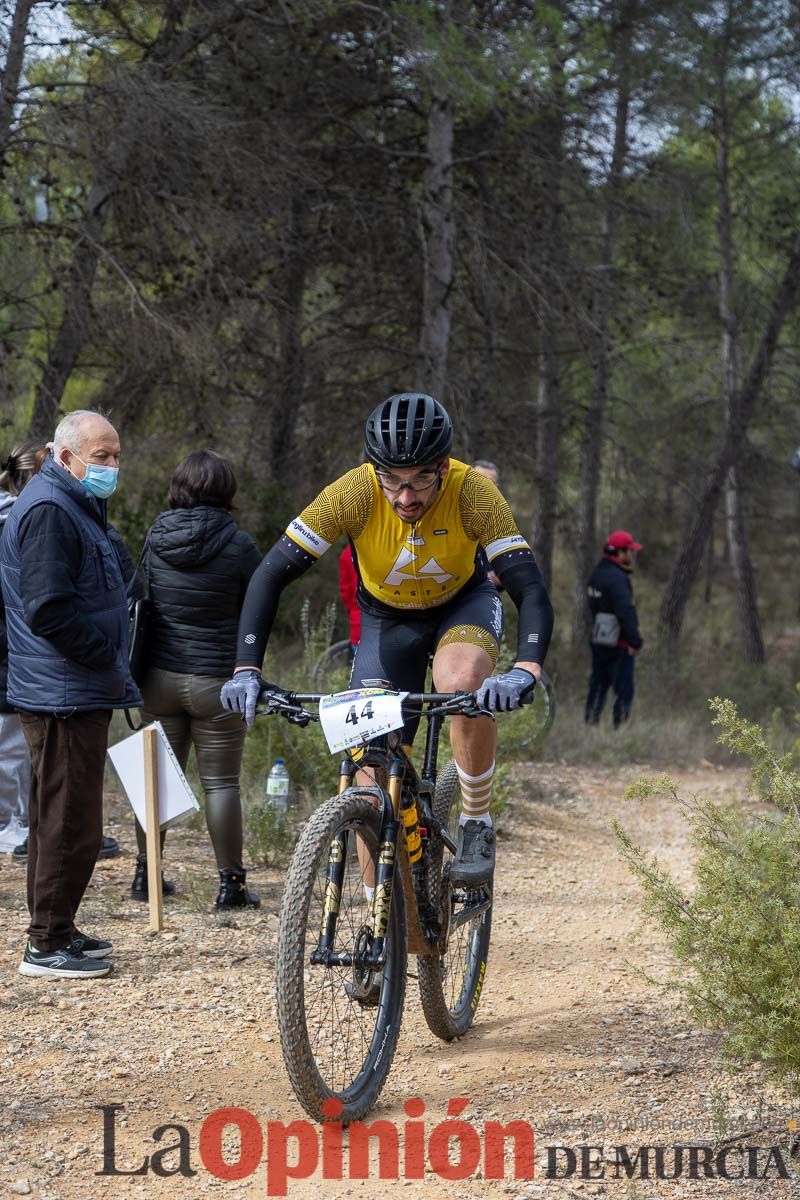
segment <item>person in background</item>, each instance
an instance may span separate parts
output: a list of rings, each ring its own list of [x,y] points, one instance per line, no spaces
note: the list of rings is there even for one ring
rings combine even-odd
[[[354,650],[360,641],[361,627],[361,613],[357,600],[358,578],[352,554],[352,547],[348,542],[338,559],[339,593],[349,621],[349,640]]]
[[[473,465],[473,469],[483,476],[489,479],[495,486],[499,488],[499,468],[495,463],[489,460],[479,459]]]
[[[0,850],[8,852],[27,841],[28,799],[30,780],[30,755],[19,717],[7,703],[8,647],[4,610],[0,600],[0,826]],[[39,469],[48,452],[45,443],[34,438],[16,445],[0,469],[0,537],[13,505],[25,485]]]
[[[31,756],[27,889],[30,920],[27,945],[18,971],[24,975],[91,979],[111,972],[112,943],[81,933],[74,923],[102,841],[103,785],[111,710],[142,703],[128,664],[128,608],[125,584],[108,530],[106,500],[117,487],[121,446],[114,427],[99,413],[76,410],[63,419],[55,431],[52,451],[15,503],[0,541],[0,569],[8,635],[8,702],[18,710]]]
[[[231,515],[237,484],[231,464],[210,449],[190,453],[176,468],[169,487],[169,509],[159,514],[147,534],[140,568],[148,584],[151,605],[147,636],[147,672],[141,685],[145,721],[159,720],[181,766],[184,770],[193,744],[206,801],[206,820],[221,880],[215,908],[259,907],[259,897],[247,888],[243,860],[243,836],[239,778],[245,731],[242,721],[221,707],[220,690],[233,671],[239,615],[247,586],[262,558],[252,539],[237,526]],[[148,899],[145,833],[137,821],[136,831],[139,853],[131,892],[138,901]],[[175,888],[164,880],[165,895]]]
[[[28,849],[27,827],[28,819],[28,796],[30,777],[30,756],[19,718],[8,705],[7,690],[8,652],[4,615],[0,599],[0,820],[5,798],[17,790],[19,807],[16,819],[12,816],[8,829],[20,825],[24,827],[12,848],[12,861],[22,864],[27,863]],[[37,473],[48,454],[47,444],[40,440],[30,439],[16,447],[3,465],[0,477],[0,533],[13,504],[27,482]],[[119,856],[119,845],[113,837],[103,835],[98,859],[109,859]],[[120,536],[109,525],[108,530],[110,540],[127,554]],[[0,830],[0,849],[2,844],[4,830]]]
[[[613,722],[615,729],[630,718],[634,694],[634,658],[644,643],[639,628],[631,579],[636,553],[643,548],[628,531],[618,530],[608,535],[601,560],[590,575],[587,585],[587,596],[592,619],[591,645],[592,665],[585,711],[585,722],[593,724],[599,723],[609,687],[614,691]]]

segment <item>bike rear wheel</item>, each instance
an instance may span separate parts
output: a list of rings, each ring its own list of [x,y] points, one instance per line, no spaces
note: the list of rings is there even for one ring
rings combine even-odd
[[[343,683],[346,688],[354,656],[354,649],[352,643],[348,640],[341,640],[330,645],[315,663],[311,676],[312,687],[316,689],[325,690],[332,684]]]
[[[370,1007],[347,994],[346,983],[355,996],[373,977],[357,965],[370,910],[363,886],[364,870],[358,858],[357,843],[366,847],[373,865],[377,863],[381,813],[358,789],[350,789],[323,804],[311,818],[298,843],[287,878],[282,905],[276,969],[277,1010],[282,1051],[288,1074],[300,1104],[314,1120],[325,1120],[322,1105],[327,1099],[338,1098],[344,1107],[340,1118],[344,1123],[360,1118],[374,1105],[389,1072],[396,1045],[404,1001],[407,958],[404,899],[401,880],[395,877],[386,941],[386,960],[382,973],[379,1004]],[[357,963],[351,966],[313,964],[310,957],[318,946],[326,894],[328,867],[334,842],[334,854],[343,856],[344,868],[333,952],[352,954]]]
[[[434,1035],[449,1041],[464,1034],[474,1021],[486,972],[491,929],[491,887],[467,890],[461,885],[454,885],[450,879],[451,855],[441,840],[432,835],[429,847],[429,893],[433,904],[437,906],[442,930],[436,955],[418,957],[418,976],[422,1006],[427,1024]],[[456,841],[460,805],[460,795],[455,764],[452,760],[444,766],[437,783],[433,807],[434,815]],[[464,919],[473,907],[477,912],[473,918]]]

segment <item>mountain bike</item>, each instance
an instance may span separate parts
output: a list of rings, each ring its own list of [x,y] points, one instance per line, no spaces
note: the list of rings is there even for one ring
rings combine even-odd
[[[404,1005],[408,954],[415,954],[423,1013],[431,1032],[447,1041],[465,1034],[475,1017],[485,977],[491,928],[492,882],[470,888],[452,881],[450,873],[456,846],[460,797],[456,768],[452,760],[437,774],[440,733],[446,716],[486,717],[472,693],[397,694],[381,688],[362,688],[329,697],[263,691],[263,712],[276,712],[301,725],[320,717],[304,706],[315,703],[339,705],[340,724],[352,723],[351,742],[340,762],[338,793],[318,808],[300,835],[286,881],[281,911],[276,968],[277,1011],[283,1056],[294,1091],[304,1110],[317,1121],[334,1116],[346,1123],[360,1118],[374,1105],[388,1075],[396,1047]],[[398,725],[414,709],[428,719],[422,770],[419,774],[403,749]],[[391,702],[397,714],[395,728],[385,731],[379,710]],[[375,777],[372,786],[354,785],[355,771],[368,770]]]

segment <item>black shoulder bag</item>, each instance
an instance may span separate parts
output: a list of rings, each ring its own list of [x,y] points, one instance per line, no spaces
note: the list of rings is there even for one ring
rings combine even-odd
[[[152,607],[149,572],[150,558],[150,542],[148,537],[143,548],[136,570],[136,574],[131,581],[129,588],[139,575],[146,552],[148,557],[148,572],[141,575],[144,582],[144,595],[138,599],[131,596],[128,601],[129,623],[129,661],[130,673],[138,687],[142,683],[148,668],[147,642],[148,629]],[[130,716],[130,710],[126,709],[125,714],[129,727],[136,732],[143,727],[143,722],[135,726]]]

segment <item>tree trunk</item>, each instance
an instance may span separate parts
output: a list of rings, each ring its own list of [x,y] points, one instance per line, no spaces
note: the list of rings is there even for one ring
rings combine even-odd
[[[677,651],[687,604],[696,578],[710,531],[713,517],[728,473],[738,456],[754,409],[770,367],[783,325],[796,304],[800,287],[800,233],[794,240],[783,277],[774,296],[768,321],[744,383],[740,389],[733,419],[726,428],[723,439],[698,501],[692,508],[678,554],[674,560],[660,609],[659,634],[668,655],[674,655]]]
[[[719,88],[715,133],[719,194],[717,223],[719,247],[719,312],[722,331],[722,369],[726,427],[736,424],[739,399],[739,324],[735,304],[736,268],[730,176],[730,145],[732,123],[727,84],[727,31],[719,46]],[[745,662],[760,663],[766,660],[757,600],[755,577],[750,556],[740,489],[740,447],[727,474],[725,484],[726,537],[736,590],[736,602],[741,650]]]
[[[726,530],[732,568],[736,582],[736,601],[741,643],[741,652],[745,663],[760,664],[766,661],[766,655],[756,595],[756,584],[749,548],[736,467],[732,467],[727,476],[725,496]]]
[[[712,597],[714,574],[715,559],[714,544],[714,522],[712,517],[712,525],[707,542],[706,553],[704,598],[704,603],[710,604]]]
[[[297,421],[303,403],[305,387],[305,363],[303,341],[303,306],[308,265],[304,228],[304,203],[301,197],[292,196],[289,205],[283,268],[280,289],[278,323],[280,390],[278,403],[273,406],[272,413],[271,467],[273,480],[292,490],[295,468],[292,458]]]
[[[533,549],[547,588],[551,585],[558,503],[559,455],[561,432],[561,399],[557,355],[556,335],[553,320],[543,322],[536,409],[537,413],[537,431],[535,465],[536,514],[532,538]]]
[[[586,584],[597,550],[597,501],[601,471],[602,441],[610,375],[609,354],[610,348],[609,327],[614,281],[614,265],[619,198],[627,153],[627,134],[630,99],[630,52],[637,0],[623,5],[616,34],[615,57],[615,75],[618,82],[612,157],[606,182],[601,217],[601,253],[595,269],[592,302],[592,385],[581,438],[579,495],[573,596],[572,637],[574,645],[583,644],[588,636],[589,612],[586,600]]]
[[[557,519],[562,421],[562,397],[558,357],[559,331],[563,321],[563,299],[567,290],[562,215],[562,183],[564,150],[565,94],[563,62],[554,57],[551,73],[552,93],[548,112],[543,120],[543,150],[547,171],[546,210],[541,251],[542,275],[539,303],[539,369],[536,406],[537,424],[534,465],[534,515],[532,533],[532,546],[547,587],[551,583]]]
[[[421,321],[417,355],[417,387],[444,401],[447,378],[447,364],[451,324],[452,293],[455,265],[455,230],[453,210],[452,156],[455,118],[453,105],[448,95],[433,91],[428,118],[427,143],[427,160],[424,173],[421,219],[421,233],[423,264],[423,288]]]
[[[17,0],[8,35],[8,46],[5,63],[2,72],[0,91],[0,178],[3,173],[5,154],[10,140],[15,108],[24,60],[29,19],[36,0]]]
[[[30,427],[30,436],[47,437],[52,435],[65,388],[89,335],[91,320],[91,296],[101,251],[102,236],[119,179],[123,176],[128,156],[140,133],[134,123],[123,124],[110,144],[105,169],[95,181],[90,190],[83,219],[79,226],[63,293],[63,316],[36,391]],[[174,65],[196,49],[201,43],[224,27],[243,18],[245,11],[234,5],[186,29],[178,29],[172,20],[167,23],[141,65],[142,69],[157,69]],[[85,103],[90,107],[92,100],[90,93]]]
[[[473,238],[473,249],[470,258],[476,309],[481,325],[481,344],[479,361],[474,380],[465,385],[469,400],[465,433],[465,440],[470,461],[490,456],[486,444],[487,414],[491,413],[496,394],[497,328],[495,278],[487,263],[487,247],[490,243],[491,231],[490,226],[493,198],[485,170],[481,164],[475,164],[474,173],[480,208],[480,220]]]

